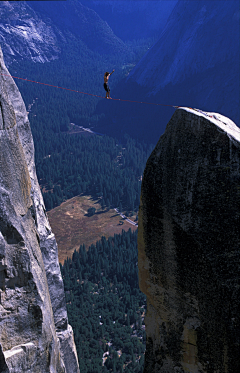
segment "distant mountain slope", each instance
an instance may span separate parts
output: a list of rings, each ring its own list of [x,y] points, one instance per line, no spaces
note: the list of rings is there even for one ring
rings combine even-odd
[[[26,59],[35,62],[47,62],[59,58],[61,51],[70,41],[83,42],[90,50],[103,54],[122,54],[130,52],[128,48],[113,32],[106,22],[99,17],[96,12],[84,6],[77,0],[68,0],[66,1],[6,1],[0,1],[0,44],[3,50],[7,64],[17,61]]]
[[[82,4],[89,7],[97,12],[103,20],[105,20],[113,30],[116,35],[124,41],[152,37],[160,34],[163,29],[172,10],[177,2],[177,0],[136,0],[132,1],[120,0],[81,0]]]
[[[76,37],[81,39],[91,50],[99,52],[101,54],[108,54],[128,52],[128,49],[124,43],[113,32],[107,23],[101,19],[99,15],[93,10],[85,6],[78,0],[68,0],[66,1],[30,1],[28,2],[32,8],[44,17],[49,17],[57,28],[65,33],[69,32]]]
[[[129,76],[140,85],[150,87],[149,92],[155,94],[168,84],[176,84],[195,74],[208,70],[223,62],[236,59],[239,51],[239,6],[238,2],[234,0],[220,1],[189,1],[179,1],[171,16],[167,25],[159,40],[151,50],[143,57],[141,61]]]
[[[178,2],[171,15],[167,24],[158,41],[145,55],[131,72],[125,82],[114,91],[115,96],[133,100],[135,99],[173,105],[197,107],[206,110],[219,112],[229,117],[239,125],[240,116],[239,111],[239,12],[238,1],[191,1],[187,0]],[[137,106],[133,104],[125,105],[112,102],[109,108],[109,115],[104,122],[110,124],[108,128],[104,123],[102,127],[116,134],[119,129],[147,140],[152,141],[164,131],[165,125],[172,115],[172,110],[158,107]],[[104,110],[107,103],[102,105]]]
[[[6,63],[8,64],[20,59],[29,59],[35,62],[47,62],[56,59],[60,53],[60,49],[57,41],[60,37],[48,22],[46,24],[25,1],[13,2],[15,1],[0,1],[0,42],[5,58]]]

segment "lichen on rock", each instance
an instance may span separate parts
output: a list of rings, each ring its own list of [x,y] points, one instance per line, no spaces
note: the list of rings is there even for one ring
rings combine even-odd
[[[179,108],[175,112],[147,162],[143,177],[139,218],[138,248],[139,252],[139,276],[140,288],[147,296],[146,332],[147,336],[144,373],[174,373],[178,372],[205,373],[215,372],[235,373],[240,371],[240,322],[239,317],[240,295],[239,276],[240,242],[240,167],[240,129],[229,119],[219,114],[203,112],[195,109]]]
[[[36,174],[34,159],[34,146],[26,109],[18,89],[5,66],[0,48],[0,346],[0,371],[12,373],[49,373],[79,373],[79,368],[72,330],[68,323],[63,284],[58,261],[58,253],[56,241],[49,224]]]

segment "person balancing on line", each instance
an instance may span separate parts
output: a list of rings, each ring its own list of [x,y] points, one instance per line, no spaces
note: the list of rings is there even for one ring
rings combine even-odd
[[[110,90],[108,82],[110,75],[115,71],[114,69],[111,73],[107,72],[104,75],[104,85],[103,85],[106,92],[106,94],[105,98],[109,99],[111,98],[110,95]]]

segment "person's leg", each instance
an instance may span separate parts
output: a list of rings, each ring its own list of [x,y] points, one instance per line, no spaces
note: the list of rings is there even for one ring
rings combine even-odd
[[[107,97],[108,95],[108,87],[106,83],[103,84],[105,85],[103,85],[106,92],[105,98],[109,98]]]

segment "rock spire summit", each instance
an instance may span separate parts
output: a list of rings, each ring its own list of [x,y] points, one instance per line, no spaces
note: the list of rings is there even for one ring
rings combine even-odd
[[[239,317],[240,295],[239,279],[240,239],[240,190],[239,186],[240,176],[240,129],[229,119],[217,113],[208,113],[187,108],[179,108],[175,112],[147,162],[143,177],[139,218],[139,228],[138,239],[140,288],[147,296],[146,332],[147,336],[144,373],[174,373],[179,372],[203,373],[216,372],[235,373],[240,371],[240,321]]]

